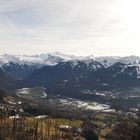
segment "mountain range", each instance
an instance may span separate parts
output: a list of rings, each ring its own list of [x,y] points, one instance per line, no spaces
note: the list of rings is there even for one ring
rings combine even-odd
[[[57,92],[58,90],[63,91],[71,89],[82,89],[89,88],[98,89],[96,88],[102,89],[118,87],[123,87],[140,86],[140,57],[135,56],[123,57],[94,57],[92,56],[82,57],[70,55],[66,55],[56,52],[57,53],[52,53],[36,55],[32,56],[10,55],[6,54],[0,56],[0,88],[17,88],[26,87],[43,86],[52,92]]]

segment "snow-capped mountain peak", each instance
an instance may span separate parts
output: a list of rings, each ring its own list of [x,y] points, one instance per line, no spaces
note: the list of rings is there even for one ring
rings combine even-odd
[[[120,57],[111,57],[113,56],[107,57],[95,57],[92,55],[84,57],[85,56],[80,56],[68,55],[57,52],[53,52],[55,53],[43,53],[39,55],[34,55],[30,56],[26,55],[10,55],[8,54],[0,55],[0,65],[11,63],[23,65],[25,64],[30,65],[37,65],[35,64],[44,65],[55,65],[59,63],[59,62],[76,61],[80,61],[85,62],[88,66],[90,62],[97,61],[99,62],[106,67],[110,66],[118,62],[124,63],[127,64],[140,64],[140,57],[136,56]]]

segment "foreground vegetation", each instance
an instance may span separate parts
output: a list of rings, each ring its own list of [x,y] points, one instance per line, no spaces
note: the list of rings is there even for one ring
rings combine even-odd
[[[59,118],[41,117],[21,117],[17,116],[11,117],[1,117],[0,120],[0,139],[3,140],[139,140],[140,138],[140,117],[133,118],[129,116],[121,116],[114,118],[114,120],[110,126],[111,122],[106,126],[103,122],[103,119],[111,117],[111,115],[103,114],[98,114],[95,119],[95,121],[94,122],[92,118],[89,118],[91,119],[86,121],[74,119],[70,120],[70,119]],[[98,127],[100,126],[105,126],[103,127]]]
[[[87,138],[89,139],[90,137],[93,138],[97,139],[97,137],[94,133],[91,127],[89,125],[89,129],[86,125],[86,124],[79,120],[75,120],[57,119],[48,118],[44,119],[28,118],[18,117],[20,118],[1,118],[0,121],[0,139],[3,140],[84,140]]]

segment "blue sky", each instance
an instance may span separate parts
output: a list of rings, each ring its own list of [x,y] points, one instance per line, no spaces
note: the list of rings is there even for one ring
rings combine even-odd
[[[0,54],[8,53],[11,54],[25,54],[29,55],[48,52],[53,52],[58,51],[62,53],[72,54],[79,55],[92,55],[96,56],[115,55],[125,56],[123,55],[140,55],[140,18],[139,14],[140,12],[139,8],[140,4],[139,0],[0,0]]]

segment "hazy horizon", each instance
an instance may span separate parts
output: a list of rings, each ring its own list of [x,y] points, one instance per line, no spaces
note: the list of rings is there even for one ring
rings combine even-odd
[[[132,55],[134,54],[130,55],[121,55],[123,56],[119,55],[96,55],[92,54],[84,55],[78,55],[74,54],[66,53],[55,51],[53,52],[42,52],[34,54],[20,54],[8,53],[4,53],[0,54],[1,55],[5,55],[20,56],[30,56],[28,57],[43,55],[41,54],[45,54],[48,55],[46,54],[59,55],[73,56],[80,57],[117,57],[115,58],[119,57],[117,58],[121,57],[119,58],[126,57],[140,57],[140,55]]]

